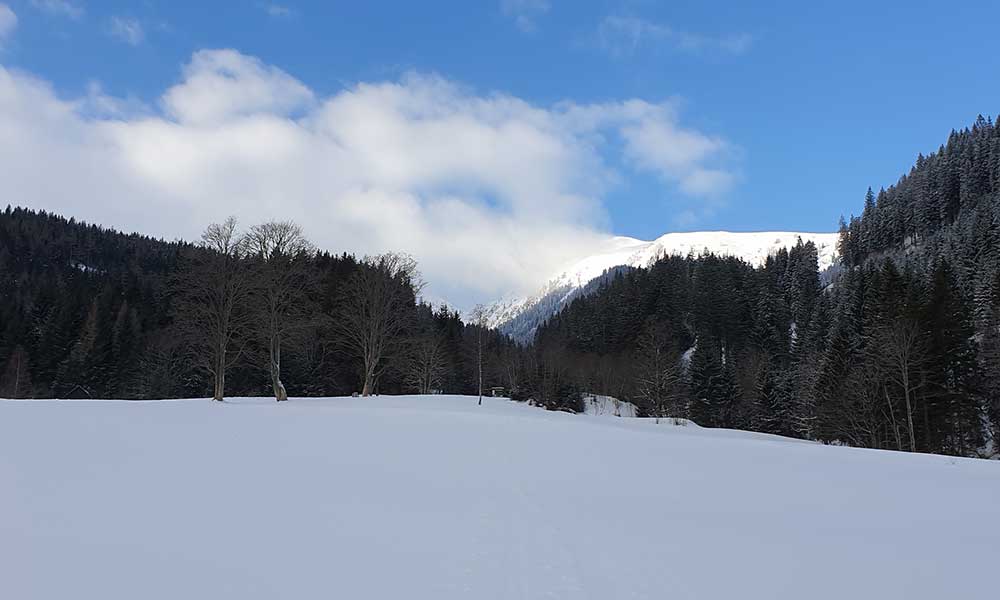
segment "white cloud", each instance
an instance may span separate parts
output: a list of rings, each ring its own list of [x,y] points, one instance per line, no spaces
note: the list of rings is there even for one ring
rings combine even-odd
[[[145,38],[145,34],[143,26],[137,19],[126,17],[114,16],[109,19],[108,30],[109,34],[123,42],[133,46],[137,46],[143,42]]]
[[[733,174],[727,169],[715,165],[730,153],[731,147],[724,139],[681,126],[675,101],[655,104],[640,100],[630,100],[625,102],[572,107],[567,114],[583,131],[614,128],[623,140],[623,156],[633,169],[652,173],[669,183],[676,184],[685,193],[692,196],[717,196],[727,191],[733,181]]]
[[[17,27],[18,19],[16,15],[8,5],[0,3],[0,48],[2,48],[4,43]]]
[[[288,18],[294,16],[295,12],[291,7],[275,3],[262,4],[263,8],[268,15],[275,18]]]
[[[197,51],[184,69],[182,82],[168,90],[163,97],[163,105],[169,116],[184,124],[207,124],[266,114],[285,117],[311,106],[315,101],[313,93],[300,82],[278,68],[266,65],[257,59],[232,50]]]
[[[509,18],[513,19],[517,27],[523,32],[528,33],[536,30],[538,19],[548,13],[550,9],[550,4],[548,0],[501,0],[501,10],[503,14]]]
[[[431,285],[430,293],[464,306],[502,294],[531,291],[564,263],[605,239],[606,214],[600,200],[626,170],[650,171],[689,193],[716,192],[715,166],[726,143],[680,125],[674,104],[633,100],[617,103],[538,106],[507,94],[481,94],[434,75],[409,74],[398,81],[359,84],[327,97],[319,97],[287,73],[230,49],[196,52],[179,82],[160,97],[158,109],[106,96],[95,83],[85,97],[68,101],[57,98],[49,83],[0,67],[0,194],[14,204],[42,208],[116,227],[172,238],[195,239],[205,225],[235,213],[246,225],[272,217],[299,221],[318,245],[329,250],[362,253],[402,250],[414,253]]]
[[[88,84],[86,96],[74,101],[76,111],[81,117],[96,119],[133,119],[153,115],[152,109],[136,97],[119,98],[106,94],[98,82],[92,81]]]
[[[76,19],[82,18],[85,9],[78,3],[68,0],[31,0],[31,5],[36,8],[51,15]]]
[[[718,53],[737,55],[742,54],[749,50],[754,40],[750,34],[742,33],[719,36],[711,36],[677,30],[667,25],[631,16],[612,16],[604,17],[598,27],[598,42],[601,47],[615,56],[628,56],[645,47],[656,47],[665,45],[678,50],[697,54]]]

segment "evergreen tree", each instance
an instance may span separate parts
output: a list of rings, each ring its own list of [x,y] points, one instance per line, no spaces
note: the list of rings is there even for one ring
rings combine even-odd
[[[977,391],[979,376],[971,318],[967,305],[957,293],[950,266],[946,260],[939,260],[932,274],[930,287],[924,310],[924,326],[927,339],[928,356],[923,394],[922,416],[926,448],[931,451],[961,454],[966,454],[983,444],[982,422],[983,402]]]

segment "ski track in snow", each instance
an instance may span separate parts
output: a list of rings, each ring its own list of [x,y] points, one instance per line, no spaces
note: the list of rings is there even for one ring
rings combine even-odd
[[[821,599],[868,598],[891,599],[988,598],[996,591],[991,577],[1000,556],[1000,462],[824,446],[762,434],[660,424],[644,419],[553,413],[500,399],[486,398],[482,408],[470,397],[385,397],[293,400],[280,405],[264,399],[165,401],[0,401],[0,597],[21,600],[77,598],[123,599],[404,598],[546,599],[675,598]]]

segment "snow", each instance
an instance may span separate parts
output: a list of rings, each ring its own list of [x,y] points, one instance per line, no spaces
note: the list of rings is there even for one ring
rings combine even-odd
[[[503,299],[489,306],[486,317],[487,326],[500,329],[524,342],[533,335],[537,323],[556,313],[577,295],[582,288],[608,270],[619,266],[646,267],[664,256],[713,254],[738,257],[755,266],[762,266],[767,258],[783,248],[792,248],[801,238],[803,242],[813,241],[817,247],[819,269],[821,272],[835,264],[837,256],[838,233],[770,232],[740,232],[710,231],[700,232],[668,233],[651,242],[620,236],[608,239],[590,255],[577,259],[556,272],[540,290],[528,297]],[[532,323],[520,328],[516,322],[519,316],[528,314],[536,306],[544,308],[543,315],[531,315]]]
[[[825,446],[762,435],[623,419],[549,412],[500,399],[434,396],[292,400],[281,404],[256,398],[231,401],[0,401],[0,597],[22,600],[75,598],[126,599],[210,598],[214,600],[270,598],[482,599],[581,598],[901,599],[988,598],[997,591],[993,575],[1000,553],[1000,463]]]
[[[694,344],[689,348],[683,352],[680,359],[680,363],[683,369],[687,369],[691,363],[694,354],[697,350],[697,339]]]
[[[84,273],[104,273],[101,269],[94,268],[82,262],[78,261],[73,261],[69,264],[74,268]]]
[[[666,256],[678,256],[712,254],[738,257],[755,266],[762,266],[768,257],[783,248],[791,248],[801,239],[805,242],[812,241],[817,245],[819,270],[823,270],[835,262],[838,233],[770,232],[738,232],[713,231],[699,232],[668,233],[651,242],[625,237],[614,237],[595,254],[581,259],[554,276],[549,284],[550,288],[565,285],[582,286],[599,276],[605,271],[616,266],[646,267],[657,260]]]
[[[584,406],[584,414],[599,416],[606,416],[625,417],[629,418],[636,417],[638,413],[637,407],[633,404],[629,402],[620,400],[614,397],[594,394],[585,394],[583,398]]]

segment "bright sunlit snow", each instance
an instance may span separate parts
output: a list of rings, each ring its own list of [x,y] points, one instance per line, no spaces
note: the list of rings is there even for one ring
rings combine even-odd
[[[464,599],[867,598],[892,599],[987,598],[997,590],[991,578],[1000,553],[1000,463],[823,446],[764,435],[653,423],[649,420],[555,413],[490,397],[481,408],[469,397],[383,397],[294,400],[280,405],[268,400],[131,402],[125,401],[0,401],[0,597],[14,599],[241,599],[307,598]]]

